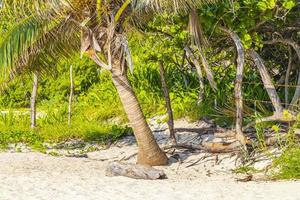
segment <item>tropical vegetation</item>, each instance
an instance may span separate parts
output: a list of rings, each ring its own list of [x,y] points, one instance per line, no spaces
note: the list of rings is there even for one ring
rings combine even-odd
[[[279,146],[287,152],[275,165],[280,166],[281,160],[288,160],[292,154],[299,156],[297,142],[298,117],[300,90],[300,79],[298,67],[300,62],[300,4],[295,0],[230,0],[211,1],[189,0],[168,1],[136,0],[60,0],[38,1],[24,0],[20,1],[3,0],[1,4],[0,17],[0,47],[1,89],[0,101],[2,110],[8,110],[10,114],[0,115],[0,142],[3,147],[11,142],[25,142],[33,144],[45,141],[53,142],[77,138],[102,142],[116,140],[126,134],[134,133],[139,147],[138,162],[142,164],[163,165],[167,163],[167,157],[157,144],[147,123],[148,118],[166,113],[165,100],[161,82],[159,67],[163,62],[173,112],[175,119],[184,118],[194,121],[204,118],[212,118],[217,125],[227,128],[235,128],[237,138],[245,150],[249,150],[249,143],[245,129],[254,127],[259,142],[252,146],[263,149],[265,131],[284,129],[290,135],[285,145]],[[45,117],[38,118],[34,128],[30,128],[30,115],[26,113],[32,105],[30,99],[37,102],[37,115],[45,113]],[[71,122],[68,126],[68,112],[70,88],[70,66],[73,66],[74,91]],[[37,97],[32,99],[33,73],[38,77]],[[15,115],[16,111],[21,111],[24,115]],[[281,175],[285,177],[287,172],[283,170]]]

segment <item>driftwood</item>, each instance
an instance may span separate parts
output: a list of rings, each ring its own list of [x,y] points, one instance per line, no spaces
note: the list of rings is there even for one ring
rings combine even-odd
[[[242,149],[243,149],[243,147],[239,141],[234,141],[236,142],[225,143],[227,142],[203,142],[202,144],[207,151],[213,153],[227,153],[239,151]]]
[[[183,143],[179,144],[179,143],[175,145],[165,146],[164,149],[176,148],[181,149],[186,149],[198,151],[203,151],[213,153],[227,153],[240,151],[243,148],[239,141],[235,140],[237,141],[231,142],[202,142],[202,144],[197,145],[189,144],[185,144]]]
[[[150,179],[148,180],[162,179],[166,178],[166,174],[161,170],[159,170],[149,166],[138,165],[134,164],[127,164],[119,162],[112,162],[107,166],[106,171],[106,176],[111,176],[109,177],[116,176],[123,176],[136,179]]]
[[[210,128],[175,128],[175,132],[189,132],[202,134],[206,134],[210,132],[213,132],[220,131],[218,132],[225,131],[225,129],[213,127],[208,127]]]

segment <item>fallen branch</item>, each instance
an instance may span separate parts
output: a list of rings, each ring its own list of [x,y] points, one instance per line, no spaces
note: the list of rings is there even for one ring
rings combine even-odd
[[[177,132],[192,132],[202,134],[207,134],[208,132],[217,131],[222,132],[220,131],[224,131],[226,130],[219,128],[213,127],[211,128],[176,128],[174,129],[176,133]]]
[[[255,121],[248,124],[244,127],[243,128],[244,131],[249,128],[253,127],[257,124],[259,123],[275,121],[286,122],[292,122],[296,120],[296,116],[292,115],[292,114],[288,117],[284,116],[283,113],[275,113],[274,115],[266,117],[259,119],[258,119]]]
[[[205,154],[205,155],[201,157],[191,164],[187,165],[186,168],[187,168],[191,167],[195,165],[201,161],[207,158],[209,156]]]
[[[181,144],[166,146],[162,149],[179,148],[180,150],[180,148],[192,150],[204,151],[212,153],[226,153],[240,151],[242,147],[240,143],[237,141],[235,141],[233,142],[228,143],[224,142],[201,142],[203,143],[199,145],[185,144]]]

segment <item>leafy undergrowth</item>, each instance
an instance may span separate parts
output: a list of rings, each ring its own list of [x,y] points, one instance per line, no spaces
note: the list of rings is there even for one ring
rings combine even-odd
[[[34,149],[39,149],[39,148],[43,142],[55,143],[59,142],[66,141],[73,139],[78,139],[86,141],[92,141],[101,143],[105,143],[108,141],[114,141],[118,139],[124,135],[132,132],[130,128],[121,124],[104,122],[80,120],[75,118],[70,127],[65,121],[61,121],[57,120],[55,122],[47,117],[44,119],[40,119],[37,121],[38,125],[34,130],[30,130],[29,120],[29,116],[25,115],[21,115],[17,116],[15,115],[9,114],[1,116],[0,125],[0,147],[5,149],[9,144],[16,143],[24,143],[36,148]]]
[[[284,151],[282,155],[274,160],[273,167],[275,169],[276,169],[273,175],[274,178],[279,179],[300,179],[300,146],[296,146],[288,149]]]

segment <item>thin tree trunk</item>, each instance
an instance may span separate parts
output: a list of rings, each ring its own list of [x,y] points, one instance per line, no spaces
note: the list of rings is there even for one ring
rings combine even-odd
[[[70,65],[70,94],[69,99],[68,114],[68,125],[72,124],[71,123],[72,107],[73,92],[74,88],[73,83],[73,67],[74,66]]]
[[[182,61],[180,67],[181,74],[184,81],[185,87],[186,89],[188,86],[188,81],[186,76],[184,72],[184,67],[186,56],[186,54],[185,49],[182,56]]]
[[[296,89],[293,97],[290,103],[291,105],[289,106],[290,110],[294,105],[292,104],[297,104],[295,103],[299,100],[300,94],[300,71],[297,73],[299,73],[298,78],[297,84],[297,88]],[[300,48],[298,44],[294,42],[291,42],[290,44],[294,49],[296,52],[298,59],[299,63],[300,61]]]
[[[139,104],[136,96],[127,78],[126,74],[122,74],[120,67],[120,62],[115,62],[112,71],[112,79],[115,86],[117,90],[132,128],[136,138],[138,145],[139,150],[138,151],[138,163],[140,164],[153,166],[160,165],[165,165],[168,163],[168,159],[165,153],[161,150],[156,141],[147,123],[144,115]]]
[[[279,97],[277,93],[274,85],[272,82],[272,80],[266,68],[262,59],[258,54],[257,52],[252,49],[249,50],[249,55],[251,56],[255,63],[259,71],[261,78],[266,89],[270,99],[274,107],[276,115],[277,114],[281,114],[283,110],[283,108]]]
[[[30,127],[32,128],[36,127],[36,99],[38,87],[38,76],[37,72],[34,72],[33,77],[33,83],[32,92],[30,100]]]
[[[165,78],[165,72],[164,68],[163,61],[159,61],[160,69],[160,73],[162,86],[164,94],[164,96],[166,104],[167,111],[169,119],[168,120],[168,125],[170,134],[170,138],[171,138],[173,144],[177,144],[174,128],[174,122],[173,113],[172,109],[171,104],[168,87]]]
[[[235,93],[236,113],[236,137],[240,142],[241,144],[245,146],[247,142],[246,138],[243,133],[242,129],[243,117],[243,106],[242,85],[243,77],[245,58],[244,49],[240,39],[236,33],[226,29],[222,28],[220,29],[230,35],[235,44],[238,56],[237,57],[237,71],[236,76]]]
[[[204,84],[202,71],[200,65],[198,61],[193,54],[190,48],[188,47],[185,48],[187,57],[191,59],[192,64],[195,66],[197,73],[199,81],[199,88],[200,86],[199,92],[199,96],[198,103],[201,103],[203,101],[204,97]]]
[[[298,78],[297,85],[294,95],[290,103],[289,109],[293,109],[291,108],[297,104],[295,103],[299,100],[300,94],[300,69],[298,73]]]
[[[289,86],[288,88],[289,82],[290,73],[291,71],[293,58],[291,57],[293,56],[292,53],[291,47],[289,47],[289,57],[288,66],[285,77],[285,107],[288,108],[289,100]]]

